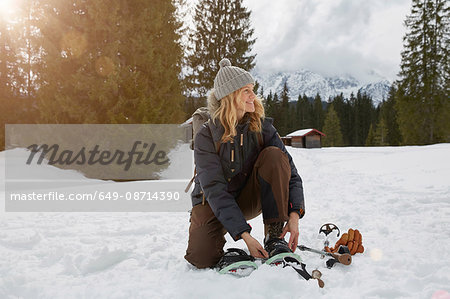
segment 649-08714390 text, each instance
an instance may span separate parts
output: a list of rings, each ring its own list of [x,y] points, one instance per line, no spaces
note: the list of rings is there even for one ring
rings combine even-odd
[[[98,201],[114,201],[118,200],[137,201],[178,201],[180,198],[180,193],[168,191],[160,192],[141,191],[127,192],[116,192],[118,191],[110,192],[98,191],[87,193],[67,193],[52,191],[48,192],[37,192],[15,193],[10,193],[10,200],[13,201]]]

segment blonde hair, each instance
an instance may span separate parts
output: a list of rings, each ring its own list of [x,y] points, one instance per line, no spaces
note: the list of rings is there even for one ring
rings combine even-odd
[[[242,88],[228,95],[220,100],[220,105],[214,112],[211,117],[214,122],[217,118],[221,123],[225,130],[223,135],[220,142],[224,143],[232,140],[235,135],[236,137],[236,127],[238,123],[238,110],[239,106],[245,105],[241,100],[241,94],[244,88]],[[260,100],[257,96],[254,101],[255,111],[246,113],[250,119],[250,123],[249,130],[255,132],[262,132],[262,127],[261,118],[264,118],[265,114],[261,99]]]

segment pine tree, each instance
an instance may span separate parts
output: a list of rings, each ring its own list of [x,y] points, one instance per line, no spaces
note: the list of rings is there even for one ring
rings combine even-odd
[[[370,127],[373,122],[375,109],[371,97],[365,94],[358,91],[354,104],[353,112],[354,114],[354,145],[360,146],[364,145],[368,135]]]
[[[0,96],[1,100],[3,100],[10,97],[12,93],[11,67],[11,65],[15,63],[15,59],[12,47],[11,32],[11,25],[6,22],[3,18],[0,18]]]
[[[35,97],[36,92],[39,88],[39,77],[41,66],[42,43],[39,25],[42,20],[42,4],[40,0],[24,0],[19,2],[21,12],[17,17],[13,25],[14,39],[13,47],[16,59],[12,80],[14,81],[15,89],[20,93],[22,98],[31,99]]]
[[[356,145],[356,125],[357,121],[356,110],[356,102],[357,100],[353,92],[352,92],[348,101],[349,107],[349,111],[350,115],[349,120],[350,125],[346,134],[347,134],[348,138],[348,145],[352,146]]]
[[[258,81],[255,81],[254,88],[253,90],[256,96],[260,98],[263,97],[264,91],[263,85],[262,87]]]
[[[370,126],[370,127],[366,140],[365,145],[368,146],[372,146],[376,145],[376,139],[374,130],[373,125],[372,123]]]
[[[16,98],[26,99],[34,96],[34,91],[38,88],[37,83],[37,78],[38,73],[34,66],[39,62],[39,45],[36,41],[39,35],[39,29],[36,25],[38,20],[37,16],[40,5],[39,0],[23,0],[16,3],[18,12],[16,13],[7,20],[0,16],[0,89],[0,95],[13,94]]]
[[[301,129],[305,128],[310,128],[314,127],[312,119],[313,119],[313,107],[311,102],[308,97],[304,94],[302,95],[304,96],[299,96],[297,103],[296,112],[298,116],[298,128]]]
[[[395,108],[396,95],[397,91],[394,84],[393,84],[390,89],[387,99],[380,104],[380,117],[386,125],[387,134],[386,135],[386,145],[400,145],[401,141],[401,136],[397,120],[397,111]]]
[[[37,80],[39,72],[37,66],[40,62],[39,55],[39,43],[37,43],[39,32],[37,25],[39,5],[39,1],[24,0],[16,3],[16,13],[8,17],[0,16],[0,150],[4,150],[5,132],[5,124],[30,123],[36,123],[36,110],[33,104],[35,92],[39,85]]]
[[[325,136],[323,143],[324,146],[343,146],[343,141],[340,123],[338,116],[333,106],[334,105],[330,105],[327,112],[324,124],[323,129]]]
[[[281,103],[280,101],[277,93],[274,93],[272,105],[273,110],[272,114],[273,122],[274,127],[278,130],[282,125],[281,118],[282,120],[281,107]]]
[[[233,66],[237,66],[249,71],[255,66],[254,60],[256,56],[250,54],[252,47],[255,42],[253,37],[254,29],[251,28],[250,19],[251,12],[243,5],[243,0],[230,1],[224,0],[200,0],[197,5],[195,11],[194,21],[196,28],[195,33],[190,37],[193,42],[193,47],[190,54],[187,58],[187,70],[189,74],[185,79],[186,85],[191,93],[204,97],[213,86],[213,81],[219,69],[219,61],[223,58],[228,58],[231,62]]]
[[[271,117],[273,118],[274,108],[274,103],[272,91],[270,89],[270,91],[266,98],[265,99],[264,103],[265,113],[266,116]]]
[[[180,122],[184,118],[181,87],[178,79],[182,54],[177,30],[180,26],[175,17],[175,8],[171,0],[157,0],[153,1],[139,0],[131,2],[123,0],[113,2],[104,0],[92,1],[73,0],[61,2],[48,1],[47,20],[41,31],[47,41],[44,47],[45,70],[42,75],[43,85],[39,92],[39,104],[43,121],[61,123],[169,123]]]
[[[314,128],[318,130],[322,130],[322,128],[324,121],[324,114],[322,101],[320,96],[317,92],[317,94],[314,99],[313,110],[313,124]]]
[[[330,104],[332,104],[340,120],[342,135],[343,135],[344,145],[351,145],[352,136],[351,138],[353,126],[352,109],[350,104],[348,100],[344,98],[342,93],[339,95],[335,96],[332,100]]]
[[[289,133],[289,122],[290,118],[289,101],[289,89],[287,85],[287,81],[285,81],[283,85],[283,88],[280,94],[281,106],[281,110],[279,115],[277,116],[280,118],[278,123],[280,124],[278,128],[279,133],[282,137],[283,136]]]
[[[426,144],[450,140],[450,100],[449,85],[450,79],[449,75],[450,25],[450,2],[445,0],[412,0],[411,14],[404,20],[407,31],[404,37],[404,48],[402,52],[400,78],[398,82],[397,105],[399,125],[405,144]]]
[[[375,144],[380,146],[384,146],[388,145],[387,141],[388,129],[386,124],[383,118],[380,118],[380,120],[376,128],[375,135]]]

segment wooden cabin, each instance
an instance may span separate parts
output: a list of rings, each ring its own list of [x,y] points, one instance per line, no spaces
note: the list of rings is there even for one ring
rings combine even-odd
[[[321,144],[322,138],[325,134],[315,129],[303,129],[291,133],[284,137],[282,139],[285,145],[287,145],[298,148],[321,148],[322,146]]]

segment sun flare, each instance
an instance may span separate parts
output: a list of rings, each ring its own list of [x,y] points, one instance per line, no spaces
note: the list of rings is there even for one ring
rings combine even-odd
[[[17,10],[17,1],[13,0],[0,0],[0,17],[4,18],[9,19],[13,17]]]

